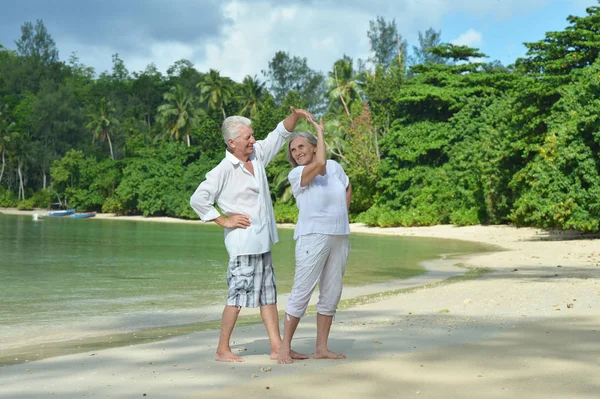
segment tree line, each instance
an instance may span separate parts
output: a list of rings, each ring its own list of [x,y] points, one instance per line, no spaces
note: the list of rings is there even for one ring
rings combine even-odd
[[[343,54],[326,74],[309,68],[307,59],[278,50],[261,76],[247,76],[239,83],[213,69],[200,73],[188,59],[175,62],[163,75],[152,63],[141,72],[129,72],[119,54],[113,56],[111,70],[98,74],[72,54],[67,62],[60,61],[55,44],[42,21],[24,23],[14,51],[0,45],[0,206],[37,207],[63,206],[123,214],[163,215],[184,218],[197,218],[188,205],[189,197],[207,172],[223,158],[224,145],[219,128],[225,116],[237,114],[251,117],[257,139],[265,136],[288,112],[289,106],[304,107],[324,118],[328,154],[343,165],[354,185],[351,220],[382,226],[502,224],[588,231],[600,230],[600,158],[600,7],[589,7],[583,17],[568,16],[568,26],[563,31],[546,33],[540,41],[525,43],[527,54],[508,67],[487,58],[479,49],[442,42],[441,32],[432,29],[419,33],[418,45],[409,47],[399,33],[395,21],[379,17],[371,22],[367,35],[371,48],[369,60],[353,59]],[[289,166],[282,151],[268,169],[277,220],[281,222],[295,222],[297,213],[287,180]],[[297,128],[309,131],[307,124]]]

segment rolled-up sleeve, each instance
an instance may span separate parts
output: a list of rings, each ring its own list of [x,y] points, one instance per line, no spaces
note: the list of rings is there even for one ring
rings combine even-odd
[[[203,222],[212,221],[221,215],[214,206],[215,202],[218,198],[221,188],[221,184],[220,173],[216,168],[206,174],[206,180],[200,184],[190,199],[190,204],[193,209],[198,215]]]
[[[254,145],[254,147],[256,154],[266,167],[279,152],[286,140],[291,134],[284,126],[283,121],[281,121],[277,126],[275,130],[270,133],[265,139],[257,141]]]

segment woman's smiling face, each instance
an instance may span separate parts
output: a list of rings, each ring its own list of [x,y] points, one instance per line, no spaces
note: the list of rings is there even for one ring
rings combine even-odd
[[[290,143],[290,152],[292,157],[298,165],[303,166],[309,164],[313,159],[315,152],[315,146],[309,143],[304,137],[298,137]]]

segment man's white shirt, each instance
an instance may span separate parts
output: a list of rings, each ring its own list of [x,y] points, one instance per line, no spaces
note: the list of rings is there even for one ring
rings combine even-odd
[[[225,215],[242,214],[247,215],[251,221],[251,226],[247,228],[225,229],[225,244],[230,257],[241,255],[258,254],[270,251],[270,242],[276,243],[278,239],[277,231],[265,168],[277,154],[291,133],[286,130],[281,121],[274,131],[270,133],[264,140],[257,141],[254,145],[254,151],[250,158],[254,171],[254,176],[245,168],[243,162],[227,151],[223,160],[212,170],[206,174],[206,179],[198,186],[189,203],[204,223],[215,219],[221,215],[214,206],[215,202]]]

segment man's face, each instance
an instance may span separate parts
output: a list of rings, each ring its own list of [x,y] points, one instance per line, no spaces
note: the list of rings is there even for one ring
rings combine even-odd
[[[251,155],[254,152],[253,145],[256,141],[254,137],[253,129],[249,126],[245,126],[240,129],[240,133],[236,139],[230,141],[230,145],[233,154],[238,156],[247,157]]]

